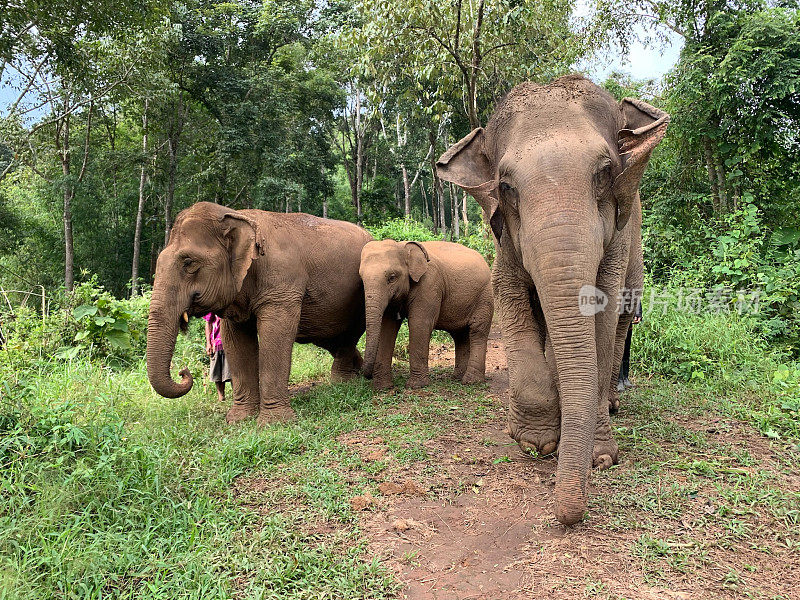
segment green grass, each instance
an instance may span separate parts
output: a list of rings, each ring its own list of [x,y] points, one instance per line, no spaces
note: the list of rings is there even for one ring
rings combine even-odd
[[[349,499],[368,490],[377,494],[377,482],[397,468],[423,461],[438,473],[426,442],[458,427],[468,436],[470,428],[503,417],[479,387],[461,386],[439,376],[423,395],[401,389],[407,374],[407,331],[401,331],[396,352],[395,391],[375,396],[365,380],[333,385],[323,382],[292,398],[298,421],[258,430],[252,421],[229,427],[213,390],[203,379],[202,352],[196,331],[179,340],[174,364],[188,364],[196,376],[196,386],[186,397],[169,401],[151,391],[142,361],[115,369],[85,358],[62,362],[12,346],[0,367],[0,599],[79,598],[385,598],[394,596],[398,583],[367,547]],[[800,395],[800,370],[752,338],[749,326],[730,317],[692,318],[670,314],[652,317],[637,328],[634,367],[640,387],[623,397],[623,411],[612,421],[626,464],[594,476],[590,526],[633,537],[621,552],[641,566],[647,583],[658,586],[676,575],[699,574],[713,562],[713,549],[755,548],[754,552],[773,552],[777,548],[799,549],[800,496],[781,485],[781,473],[794,473],[800,453],[796,400]],[[311,345],[295,346],[291,384],[304,384],[328,377],[331,356]],[[386,460],[366,460],[343,440],[348,436],[381,437]],[[739,427],[773,450],[768,469],[758,448],[731,443]],[[614,597],[604,582],[588,578],[579,584],[589,593]],[[745,566],[729,571],[725,586],[741,586],[750,576]],[[505,452],[493,461],[501,469],[511,460]],[[473,444],[496,445],[478,436]],[[450,343],[443,333],[433,343]]]
[[[224,424],[224,407],[215,402],[212,391],[199,384],[184,399],[168,400],[155,395],[148,386],[143,364],[119,374],[87,361],[41,363],[3,391],[0,419],[0,598],[229,598],[235,592],[245,598],[346,598],[383,597],[393,588],[392,580],[365,554],[356,529],[347,528],[323,543],[302,527],[310,520],[323,517],[350,524],[349,492],[321,457],[338,446],[335,437],[372,412],[371,393],[364,382],[326,387],[296,399],[299,421],[258,431],[252,423],[232,427]],[[238,476],[260,470],[263,474],[306,471],[308,511],[305,502],[263,516],[241,505],[231,487]],[[297,347],[293,381],[302,381],[329,368],[330,361],[309,347]]]

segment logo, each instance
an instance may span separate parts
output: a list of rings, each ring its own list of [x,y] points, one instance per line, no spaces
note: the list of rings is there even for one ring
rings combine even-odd
[[[593,316],[605,310],[608,303],[608,296],[601,290],[591,285],[583,285],[579,292],[579,307],[580,313],[584,316]]]

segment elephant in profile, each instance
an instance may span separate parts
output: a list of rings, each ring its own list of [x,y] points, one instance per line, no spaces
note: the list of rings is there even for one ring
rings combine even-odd
[[[485,129],[477,128],[446,151],[437,162],[438,177],[456,183],[478,200],[491,226],[497,251],[492,277],[510,371],[509,432],[522,448],[548,454],[559,448],[555,493],[557,520],[570,525],[582,519],[587,507],[588,476],[592,465],[605,469],[618,461],[618,449],[609,424],[609,400],[635,304],[629,297],[641,291],[643,279],[639,185],[651,153],[664,137],[670,116],[640,100],[627,98],[618,103],[609,93],[581,76],[565,76],[546,86],[527,82],[515,87],[497,106]]]
[[[233,210],[214,203],[200,202],[181,212],[176,219],[168,243],[158,258],[149,314],[146,358],[149,381],[156,392],[166,397],[180,397],[192,389],[192,375],[184,368],[180,384],[171,378],[170,365],[179,328],[185,330],[190,316],[201,316],[212,311],[223,318],[222,338],[232,377],[234,401],[225,419],[232,423],[257,414],[259,425],[293,418],[287,390],[294,342],[312,343],[329,351],[334,357],[331,377],[334,381],[352,378],[360,372],[362,361],[356,345],[365,329],[364,297],[359,271],[361,248],[372,239],[366,231],[354,224],[297,213],[276,213],[258,210]]]
[[[367,320],[364,374],[372,378],[375,389],[390,387],[392,358],[398,331],[403,318],[408,318],[410,376],[407,385],[412,388],[423,387],[429,383],[428,366],[430,340],[433,329],[448,331],[455,341],[455,378],[465,383],[475,383],[484,381],[487,340],[493,315],[490,268],[479,253],[460,244],[440,241],[426,242],[384,240],[367,243],[362,249],[360,271],[364,287]]]

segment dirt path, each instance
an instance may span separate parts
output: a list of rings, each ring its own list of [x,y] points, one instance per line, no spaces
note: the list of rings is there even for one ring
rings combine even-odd
[[[688,480],[680,466],[671,472],[665,465],[663,475],[645,468],[646,457],[626,452],[618,469],[592,476],[590,518],[573,529],[559,525],[551,515],[555,459],[533,459],[521,453],[505,431],[505,407],[508,402],[508,373],[501,338],[495,331],[490,339],[487,366],[492,413],[482,424],[455,418],[443,434],[425,443],[429,459],[393,469],[379,487],[383,495],[374,510],[363,512],[362,525],[368,537],[370,552],[384,558],[403,586],[400,597],[412,599],[521,598],[571,599],[584,597],[654,599],[739,598],[800,598],[800,563],[797,533],[783,548],[775,535],[775,514],[744,510],[738,520],[749,535],[728,535],[713,519],[723,493],[711,482]],[[453,366],[451,346],[432,347],[431,366]],[[356,441],[357,436],[349,441],[365,455],[382,455],[381,439]],[[740,445],[743,431],[733,431],[715,443]],[[762,437],[757,439],[759,458],[768,459],[774,452]],[[614,419],[617,428],[639,427],[636,417]],[[707,428],[703,418],[686,419],[686,431]],[[797,480],[781,479],[786,485],[797,487]],[[675,501],[675,509],[664,506]]]

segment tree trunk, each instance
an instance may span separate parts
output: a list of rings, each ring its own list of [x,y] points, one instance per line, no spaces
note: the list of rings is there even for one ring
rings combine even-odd
[[[144,110],[142,119],[143,129],[143,138],[142,145],[143,151],[139,187],[139,195],[136,219],[133,253],[131,283],[131,297],[137,296],[138,291],[138,273],[140,257],[141,239],[143,216],[143,212],[145,200],[145,190],[147,175],[146,169],[147,161],[147,120],[148,100],[144,100]]]
[[[717,186],[719,191],[720,205],[720,209],[722,213],[726,213],[728,210],[728,192],[726,184],[726,178],[723,165],[720,159],[716,163],[715,167],[717,179]]]
[[[716,167],[714,161],[713,152],[710,140],[707,136],[703,136],[703,145],[708,178],[710,186],[712,198],[712,206],[714,214],[719,214],[721,208],[720,193],[717,181],[717,176]]]
[[[467,236],[469,235],[469,222],[468,217],[467,206],[468,196],[466,192],[463,192],[462,201],[462,217],[464,225],[464,235]]]
[[[405,164],[401,164],[401,169],[403,178],[404,194],[404,214],[407,218],[411,213],[411,208],[410,189],[408,173]]]
[[[323,215],[322,213],[323,218],[328,218],[328,201],[326,197],[325,199],[323,199],[322,207]]]
[[[420,188],[423,204],[423,219],[426,220],[428,219],[430,214],[428,208],[427,195],[425,191],[424,178],[420,178]]]
[[[74,284],[74,245],[72,225],[71,206],[74,193],[71,178],[70,118],[70,114],[68,112],[57,126],[55,144],[59,153],[64,180],[63,199],[63,211],[62,215],[65,241],[65,265],[64,278],[66,291],[72,291]],[[68,105],[68,98],[65,102],[65,110]]]
[[[168,245],[172,222],[172,207],[176,182],[178,159],[178,148],[183,126],[183,106],[182,93],[178,93],[177,101],[174,104],[175,108],[172,116],[169,121],[168,141],[168,181],[167,192],[165,200],[164,241],[164,246]]]
[[[450,183],[451,217],[452,231],[453,239],[458,239],[460,236],[460,226],[459,203],[458,195],[454,184]]]
[[[362,224],[363,216],[361,202],[361,194],[363,183],[364,158],[363,153],[363,137],[361,132],[357,132],[356,155],[356,184],[354,192],[354,197],[357,213],[357,221],[360,226]]]

